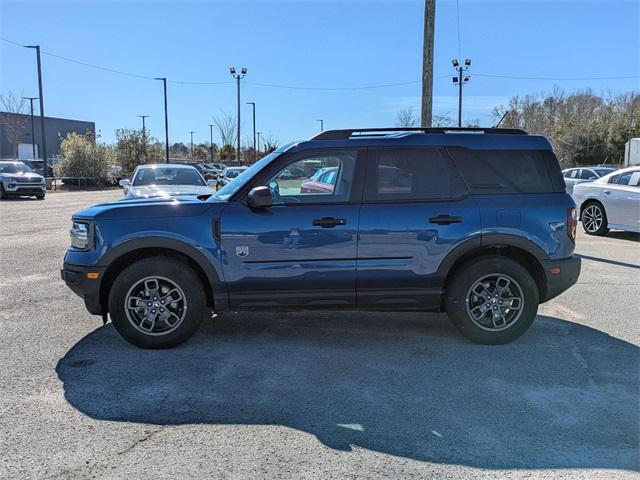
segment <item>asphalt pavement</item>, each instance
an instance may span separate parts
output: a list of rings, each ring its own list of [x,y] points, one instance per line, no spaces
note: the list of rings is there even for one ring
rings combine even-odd
[[[363,478],[638,478],[640,431],[640,245],[638,236],[619,232],[600,238],[578,234],[577,251],[583,258],[583,271],[577,286],[541,307],[533,327],[518,341],[504,346],[479,346],[464,339],[449,324],[445,315],[414,313],[228,313],[207,321],[191,341],[173,350],[144,351],[127,344],[108,323],[87,313],[83,304],[60,280],[59,271],[67,244],[70,213],[90,204],[121,197],[118,191],[49,194],[45,200],[9,200],[0,203],[0,479],[61,478],[243,478],[340,479]]]

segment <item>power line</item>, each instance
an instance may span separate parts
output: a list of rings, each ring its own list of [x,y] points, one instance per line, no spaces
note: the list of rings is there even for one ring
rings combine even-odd
[[[421,80],[361,86],[331,87],[305,86],[286,85],[271,83],[249,82],[245,81],[246,84],[264,87],[294,90],[321,91],[351,91],[375,89],[409,85],[421,83]],[[477,73],[473,76],[493,78],[500,78],[522,80],[541,80],[558,81],[589,80],[614,80],[633,79],[640,78],[640,75],[624,76],[580,77],[546,77],[524,76],[515,76]],[[152,80],[156,77],[138,74],[85,62],[50,52],[42,51],[43,54],[52,57],[65,61],[87,67],[116,74],[146,80]],[[183,85],[221,85],[235,83],[232,81],[215,81],[211,82],[201,81],[173,80],[166,79],[168,83]],[[0,36],[0,40],[20,47],[24,46],[20,43]],[[447,78],[450,75],[443,75],[434,78],[437,79]]]

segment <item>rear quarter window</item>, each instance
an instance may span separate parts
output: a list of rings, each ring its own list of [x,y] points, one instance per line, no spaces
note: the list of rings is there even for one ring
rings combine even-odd
[[[564,180],[556,158],[551,151],[529,150],[471,150],[463,148],[450,148],[450,153],[468,186],[469,190],[474,194],[550,193],[564,191]]]

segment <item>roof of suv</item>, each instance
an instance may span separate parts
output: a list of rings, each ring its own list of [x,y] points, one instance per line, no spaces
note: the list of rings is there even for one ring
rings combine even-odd
[[[448,128],[394,127],[384,128],[329,130],[318,134],[307,141],[299,142],[291,146],[291,150],[305,149],[319,147],[360,147],[369,146],[373,147],[394,146],[438,146],[461,147],[480,150],[496,149],[501,150],[552,150],[551,143],[542,135],[532,135],[519,129],[483,128]]]

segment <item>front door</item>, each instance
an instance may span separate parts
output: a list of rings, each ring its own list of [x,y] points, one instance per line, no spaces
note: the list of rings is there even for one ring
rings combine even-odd
[[[223,267],[231,308],[331,307],[355,306],[357,234],[360,203],[358,181],[358,152],[354,150],[325,150],[281,159],[276,168],[258,177],[252,186],[268,185],[273,195],[273,207],[261,209],[251,209],[241,200],[229,203],[221,214],[220,231],[223,254]]]
[[[478,207],[467,192],[445,149],[420,147],[422,148],[383,148],[371,151],[368,161],[359,233],[357,280],[358,305],[363,308],[388,309],[433,309],[439,306],[442,284],[436,272],[447,254],[464,241],[474,238],[480,243],[480,221]]]

